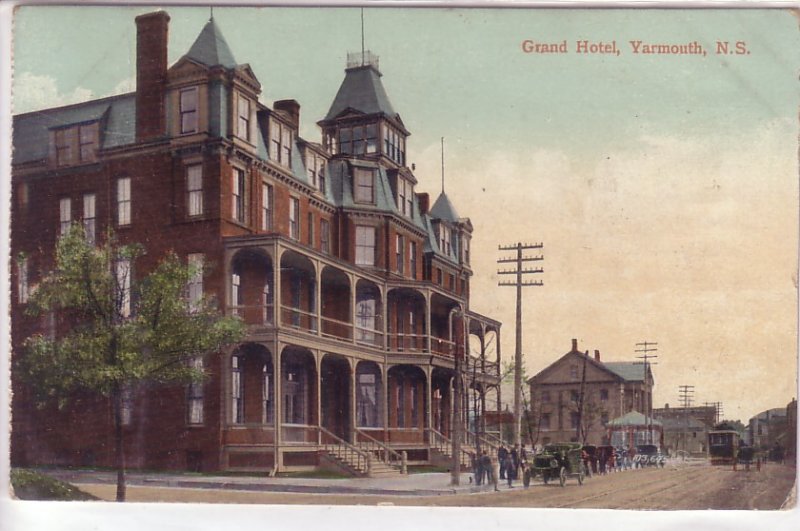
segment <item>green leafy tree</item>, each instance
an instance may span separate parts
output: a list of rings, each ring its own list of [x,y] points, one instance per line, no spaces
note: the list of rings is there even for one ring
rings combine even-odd
[[[87,241],[80,225],[74,225],[57,243],[55,268],[46,274],[29,299],[28,313],[35,316],[62,314],[70,324],[70,329],[33,335],[26,340],[24,356],[18,358],[16,367],[29,385],[39,406],[56,401],[62,408],[76,392],[87,392],[107,397],[112,405],[117,476],[117,501],[125,500],[125,459],[122,423],[124,394],[140,384],[177,385],[203,381],[205,374],[195,361],[238,341],[244,336],[244,326],[238,318],[222,317],[211,300],[189,301],[187,287],[194,274],[202,273],[182,263],[174,253],[168,253],[149,274],[134,283],[132,272],[144,249],[138,245],[119,245],[113,233],[108,232],[105,244],[96,246]]]

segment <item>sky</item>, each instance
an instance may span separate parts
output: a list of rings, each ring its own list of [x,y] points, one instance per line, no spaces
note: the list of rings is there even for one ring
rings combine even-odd
[[[566,353],[575,337],[581,350],[599,350],[604,361],[635,361],[636,342],[658,342],[654,406],[678,405],[678,385],[694,385],[694,403],[723,402],[724,417],[744,421],[765,409],[783,407],[797,394],[798,104],[798,17],[781,10],[639,10],[423,9],[368,8],[364,10],[366,47],[379,55],[384,87],[409,131],[408,162],[416,164],[417,190],[437,196],[441,188],[441,137],[445,138],[445,188],[460,215],[473,222],[471,309],[502,321],[502,359],[510,362],[514,354],[515,289],[497,287],[498,244],[544,242],[543,286],[523,290],[523,352],[529,377]],[[133,90],[135,75],[135,16],[155,8],[139,7],[22,7],[14,20],[14,113],[25,112]],[[301,105],[301,135],[313,141],[321,137],[315,122],[324,116],[343,78],[347,52],[361,50],[360,9],[216,8],[213,14],[238,63],[249,63],[263,86],[262,102],[294,97]],[[169,62],[173,63],[187,51],[209,17],[209,9],[170,7]],[[681,44],[697,41],[708,55],[633,55],[629,41]],[[617,44],[620,55],[575,54],[579,40]],[[567,54],[523,53],[522,41],[568,44]],[[745,42],[749,55],[717,55],[716,41]]]

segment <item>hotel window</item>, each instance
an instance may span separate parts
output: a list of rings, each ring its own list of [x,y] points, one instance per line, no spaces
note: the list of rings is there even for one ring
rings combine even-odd
[[[601,389],[600,392],[600,400],[603,401],[608,401],[609,397],[609,393],[607,389]]]
[[[203,253],[192,253],[188,255],[189,278],[188,287],[188,299],[190,308],[193,312],[199,309],[203,294],[203,279],[204,257]]]
[[[469,264],[470,260],[470,240],[465,235],[462,239],[462,259],[464,264]]]
[[[238,168],[234,168],[232,182],[232,209],[233,219],[238,222],[243,223],[245,222],[245,171]]]
[[[401,428],[405,427],[404,388],[404,382],[402,377],[398,376],[396,379],[395,390],[396,388],[396,423],[397,427]]]
[[[311,185],[323,193],[325,192],[325,158],[318,155],[310,149],[306,151],[306,163],[308,179]]]
[[[119,226],[125,226],[131,224],[131,179],[128,177],[124,177],[117,180],[117,221]]]
[[[291,162],[292,138],[293,136],[291,128],[275,120],[270,120],[270,158],[275,162],[287,167],[291,167]]]
[[[130,259],[121,259],[116,261],[115,266],[115,300],[117,307],[117,314],[123,318],[128,318],[131,314],[131,277],[132,275]]]
[[[405,244],[404,237],[400,235],[396,235],[396,269],[399,274],[404,274],[405,256]]]
[[[409,263],[410,267],[409,270],[409,274],[411,278],[416,278],[417,274],[417,243],[412,240],[409,244]]]
[[[410,393],[411,411],[411,427],[417,427],[419,424],[419,391],[416,382],[412,381],[409,389]]]
[[[204,402],[204,385],[203,381],[194,381],[189,384],[187,391],[188,417],[188,424],[203,424]],[[203,372],[203,358],[198,356],[192,359],[189,363],[191,368],[199,372]]]
[[[380,394],[379,383],[380,373],[376,370],[367,369],[371,372],[359,372],[357,375],[357,395],[356,399],[357,413],[357,421],[359,427],[380,427],[382,424],[380,410]]]
[[[398,210],[405,216],[410,217],[412,216],[413,199],[413,186],[411,182],[405,179],[398,178],[397,185],[397,201],[396,201]]]
[[[578,368],[577,364],[572,364],[570,367],[570,377],[573,381],[578,379]]]
[[[290,237],[296,240],[298,240],[300,236],[300,210],[299,199],[295,198],[290,198],[289,209],[289,227]]]
[[[98,147],[98,125],[96,122],[91,124],[83,125],[79,127],[79,144],[80,162],[91,162],[95,161]]]
[[[377,129],[376,123],[351,127],[344,127],[339,129],[339,135],[338,152],[346,154],[362,155],[366,153],[376,153],[378,148]]]
[[[271,382],[272,378],[272,375],[266,362],[262,368],[262,419],[261,417],[262,424],[273,424],[273,411],[272,388]]]
[[[18,301],[19,303],[23,304],[28,302],[29,295],[28,258],[23,256],[18,259],[17,264],[17,279]]]
[[[356,336],[358,341],[373,343],[375,339],[376,320],[377,310],[377,294],[371,290],[367,292],[361,292],[357,294],[356,311],[356,324],[357,331]]]
[[[384,145],[384,154],[391,159],[401,165],[404,165],[405,161],[405,138],[393,128],[384,123],[382,129]]]
[[[449,275],[448,273],[448,286],[447,286],[451,291],[455,291],[455,278],[454,274],[450,273]]]
[[[441,252],[448,256],[452,255],[451,254],[451,237],[452,239],[451,229],[443,223],[440,222],[439,227],[439,247]]]
[[[358,265],[366,265],[370,266],[375,265],[376,245],[375,228],[368,226],[356,226],[356,258],[355,263]]]
[[[241,360],[240,356],[235,355],[231,357],[231,422],[235,424],[243,423],[243,402],[242,389],[241,368],[240,364]]]
[[[251,104],[250,100],[240,95],[238,97],[238,137],[247,141],[251,141],[250,134],[251,112]]]
[[[231,299],[230,303],[233,310],[233,315],[239,315],[239,307],[241,299],[241,295],[240,291],[241,285],[241,276],[238,271],[234,271],[231,276]]]
[[[442,285],[443,285],[443,272],[441,268],[437,268],[437,284]]]
[[[59,231],[60,235],[66,234],[70,227],[72,219],[71,212],[71,199],[67,198],[63,198],[59,200]]]
[[[96,236],[96,195],[93,193],[83,195],[83,227],[86,240],[90,245],[94,245]]]
[[[375,180],[374,171],[372,170],[360,168],[354,168],[354,198],[356,202],[374,204],[375,202]]]
[[[320,250],[325,253],[330,253],[330,225],[328,220],[322,219],[320,222]]]
[[[196,164],[187,167],[186,173],[187,179],[187,192],[188,214],[190,217],[195,216],[199,216],[203,214],[203,176],[202,165]]]
[[[194,133],[198,131],[198,91],[197,86],[180,91],[179,99],[180,125],[180,134]]]
[[[550,392],[548,391],[542,391],[541,394],[541,402],[544,403],[549,403],[550,401]]]
[[[313,213],[309,212],[307,218],[308,227],[307,225],[308,245],[313,246],[314,244],[314,220]]]
[[[571,390],[570,393],[570,399],[571,401],[576,403],[579,402],[579,392],[575,390]]]
[[[75,131],[74,127],[58,129],[54,132],[54,136],[56,164],[59,166],[73,164],[73,148]]]
[[[547,430],[551,429],[550,414],[548,413],[544,413],[541,417],[541,429],[543,430]]]
[[[579,425],[579,416],[577,412],[571,412],[570,415],[570,425],[571,429],[577,429]]]
[[[273,220],[272,222],[273,202],[273,190],[272,186],[266,183],[262,183],[262,203],[261,230],[268,231],[272,230]]]

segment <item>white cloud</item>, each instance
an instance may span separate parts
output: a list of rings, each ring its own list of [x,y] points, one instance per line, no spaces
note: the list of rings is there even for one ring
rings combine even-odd
[[[22,72],[14,77],[12,100],[13,112],[16,114],[89,100],[93,97],[92,91],[79,86],[69,93],[61,93],[53,77],[45,75],[36,75],[29,72]]]

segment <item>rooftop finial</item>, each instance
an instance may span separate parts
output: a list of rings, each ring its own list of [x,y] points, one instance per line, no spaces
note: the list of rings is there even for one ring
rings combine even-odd
[[[442,191],[443,195],[445,191],[445,175],[444,152],[444,137],[441,137],[441,171]]]
[[[365,62],[364,55],[365,57],[365,41],[364,18],[364,10],[362,6],[361,8],[361,53],[362,57],[361,66],[364,66]]]
[[[213,11],[213,6],[210,6],[210,15],[209,22],[212,22],[214,20]]]

